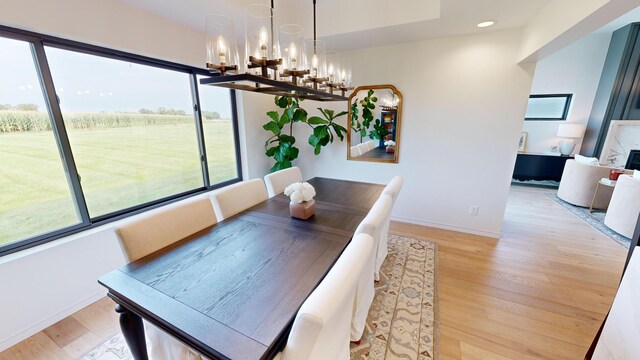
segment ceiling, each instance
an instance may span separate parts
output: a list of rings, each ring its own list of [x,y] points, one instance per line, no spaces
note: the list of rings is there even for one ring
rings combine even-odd
[[[329,48],[344,50],[385,45],[401,42],[410,42],[425,39],[474,33],[519,27],[527,23],[550,0],[444,0],[318,0],[318,37],[326,40]],[[238,30],[243,28],[243,8],[246,3],[258,1],[236,0],[121,0],[120,1],[204,32],[205,14],[225,14],[237,20],[236,25]],[[275,0],[275,10],[288,9],[302,24],[310,38],[312,33],[312,0]],[[496,20],[497,24],[489,28],[479,29],[476,24],[485,20]]]
[[[598,33],[610,33],[633,22],[640,22],[640,7],[638,7],[633,10],[613,21],[599,29],[594,32]]]

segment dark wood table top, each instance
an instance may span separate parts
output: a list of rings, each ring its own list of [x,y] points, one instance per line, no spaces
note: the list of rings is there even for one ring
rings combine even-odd
[[[385,159],[394,159],[395,155],[394,153],[387,153],[385,147],[377,147],[373,149],[364,153],[364,154],[360,155],[361,158]]]
[[[158,251],[101,277],[98,282],[109,289],[109,296],[124,307],[158,326],[204,355],[213,358],[250,359],[264,359],[272,357],[285,342],[291,324],[300,306],[329,270],[347,245],[353,233],[381,193],[382,185],[321,178],[315,178],[309,181],[316,189],[316,214],[307,221],[290,218],[289,199],[281,194],[185,239],[167,248]]]

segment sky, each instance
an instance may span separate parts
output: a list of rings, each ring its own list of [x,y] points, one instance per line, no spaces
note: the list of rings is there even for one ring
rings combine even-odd
[[[49,47],[45,47],[47,57],[61,108],[63,112],[137,112],[142,108],[155,110],[161,107],[183,110],[187,113],[192,113],[190,82],[188,74],[121,61]],[[0,104],[36,103],[41,111],[46,108],[30,48],[28,43],[12,39],[0,38]],[[200,86],[201,105],[204,111],[214,111],[220,113],[222,118],[230,118],[231,114],[229,94],[228,89],[205,86]]]

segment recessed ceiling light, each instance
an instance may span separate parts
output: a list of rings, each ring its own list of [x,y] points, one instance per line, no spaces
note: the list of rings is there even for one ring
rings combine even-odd
[[[484,21],[477,24],[477,27],[482,28],[489,27],[495,24],[497,22],[495,21]]]

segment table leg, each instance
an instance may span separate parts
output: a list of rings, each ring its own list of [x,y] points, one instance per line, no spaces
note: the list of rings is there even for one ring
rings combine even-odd
[[[135,360],[148,360],[144,329],[142,318],[119,304],[117,304],[115,310],[120,316],[119,321],[122,332],[128,346]]]
[[[599,180],[596,186],[596,187],[592,200],[591,204],[589,208],[589,214],[592,214],[593,210],[593,206],[598,193],[599,188],[600,184],[600,180]]]

